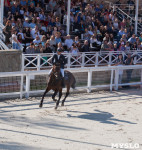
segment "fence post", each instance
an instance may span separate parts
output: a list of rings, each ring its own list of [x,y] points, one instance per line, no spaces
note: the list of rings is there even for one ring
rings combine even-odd
[[[23,97],[23,75],[21,75],[21,80],[20,93],[20,101]]]
[[[37,58],[37,71],[40,71],[40,55],[38,53]]]
[[[117,68],[115,71],[115,90],[118,90],[118,86],[119,74],[119,70]]]
[[[88,85],[87,92],[90,93],[91,91],[92,78],[92,72],[89,68],[88,75]]]
[[[142,68],[141,71],[141,83],[140,88],[142,88]]]
[[[111,66],[112,58],[112,54],[113,53],[109,52],[109,62],[108,66]]]
[[[113,78],[114,70],[112,68],[111,73],[111,77],[110,86],[110,90],[112,93],[113,83]]]
[[[100,53],[96,52],[96,58],[95,67],[98,67],[98,60],[99,54]]]
[[[82,53],[82,60],[81,67],[85,67],[85,53]]]
[[[68,53],[67,56],[68,61],[67,68],[71,68],[71,53]]]
[[[24,71],[25,57],[25,56],[26,55],[22,54],[22,62],[21,71]]]
[[[29,98],[30,85],[30,75],[26,75],[26,93],[25,97],[28,98]]]

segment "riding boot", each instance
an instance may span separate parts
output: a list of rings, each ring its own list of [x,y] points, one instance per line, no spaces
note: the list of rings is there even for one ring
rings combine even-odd
[[[62,76],[62,86],[64,89],[65,85],[64,76],[63,78]]]

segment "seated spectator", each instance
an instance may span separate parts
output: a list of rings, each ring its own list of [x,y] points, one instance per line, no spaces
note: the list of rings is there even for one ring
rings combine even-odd
[[[38,43],[34,43],[35,49],[34,53],[36,53],[36,54],[41,52],[41,48],[42,45],[40,44],[42,43],[36,44]],[[40,46],[38,45],[41,45],[41,46]]]
[[[49,41],[50,45],[50,46],[52,49],[54,53],[56,51],[56,47],[57,43],[56,42],[55,37],[56,36],[52,35]]]
[[[36,24],[36,19],[34,18],[32,18],[32,22],[29,24],[30,28],[33,28],[31,29],[35,28]]]
[[[45,35],[42,35],[41,40],[42,46],[45,46],[45,44],[47,40]]]
[[[36,24],[35,28],[32,29],[30,35],[31,33],[31,35],[34,40],[37,35],[39,36],[40,34],[38,26]]]
[[[75,40],[74,41],[76,44],[79,43],[79,37],[77,36],[75,36]]]
[[[61,35],[60,32],[57,32],[56,35],[55,40],[57,44],[62,42],[60,35]]]
[[[109,46],[107,40],[104,40],[103,44],[101,46],[101,50],[104,51],[109,51]]]
[[[54,27],[53,32],[52,30],[52,35],[55,36],[56,35],[58,31],[57,32],[57,27]]]
[[[29,17],[25,18],[25,20],[23,24],[24,29],[25,28],[29,28],[30,26],[29,22],[29,18],[27,18]]]
[[[30,33],[30,29],[28,28],[27,28],[23,31],[25,40],[26,43],[30,43],[34,40],[33,39]]]
[[[124,31],[125,30],[121,27],[120,31],[119,29],[118,36],[120,40],[122,36],[124,33],[125,35]]]
[[[141,43],[142,41],[142,33],[141,31],[139,39]]]
[[[117,44],[114,44],[113,51],[118,51],[118,49]]]
[[[137,50],[137,46],[136,42],[131,46],[131,50]]]
[[[35,52],[35,50],[34,43],[30,43],[30,46],[27,47],[25,53],[28,54],[34,54]]]
[[[70,49],[73,43],[73,41],[70,37],[70,35],[67,35],[65,42],[65,46],[66,45],[68,49]]]
[[[125,51],[126,49],[124,41],[123,43],[122,41],[119,49],[121,51]]]
[[[37,45],[41,42],[40,37],[37,35],[35,39],[34,38],[33,43],[35,43]]]
[[[132,36],[132,38],[131,36],[128,40],[132,46],[136,41],[136,38],[134,33]]]
[[[130,49],[131,49],[128,41],[127,40],[125,47],[126,51],[130,51]]]
[[[90,50],[89,44],[87,39],[86,41],[85,39],[83,46],[81,47],[81,51],[84,52],[89,52]]]
[[[52,53],[53,52],[50,46],[50,44],[49,39],[45,44],[45,48],[43,49],[43,53]]]

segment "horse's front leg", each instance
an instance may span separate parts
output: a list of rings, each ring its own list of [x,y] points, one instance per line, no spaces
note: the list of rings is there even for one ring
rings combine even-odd
[[[53,101],[57,102],[55,101],[57,101],[55,98],[56,94],[57,96],[58,90],[55,90],[54,94],[52,96]]]
[[[57,109],[61,98],[62,96],[62,87],[59,91],[59,98],[57,102],[56,101],[56,105],[55,109]]]
[[[47,87],[42,97],[42,99],[39,106],[40,107],[44,106],[43,105],[43,101],[45,96],[48,91],[50,91],[49,87]]]
[[[69,94],[70,88],[70,86],[67,86],[67,91],[65,97],[62,101],[61,107],[62,106],[64,106],[64,103]]]

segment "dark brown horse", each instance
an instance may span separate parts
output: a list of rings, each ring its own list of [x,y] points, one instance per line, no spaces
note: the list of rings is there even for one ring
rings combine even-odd
[[[48,92],[51,90],[55,91],[54,92],[54,94],[52,96],[53,101],[57,102],[56,103],[55,109],[57,109],[61,98],[62,96],[62,77],[60,71],[60,65],[58,64],[54,64],[56,65],[53,65],[52,71],[50,75],[47,83],[47,87],[42,97],[42,99],[40,103],[39,107],[42,107],[43,105],[43,101],[46,94]],[[67,71],[65,71],[65,75],[64,79],[65,85],[67,89],[66,94],[63,100],[62,101],[61,107],[62,106],[64,106],[64,103],[66,99],[69,94],[70,88],[71,86],[74,90],[75,86],[76,81],[75,78],[71,72]],[[59,91],[59,96],[58,100],[55,99],[55,95],[56,96]]]

